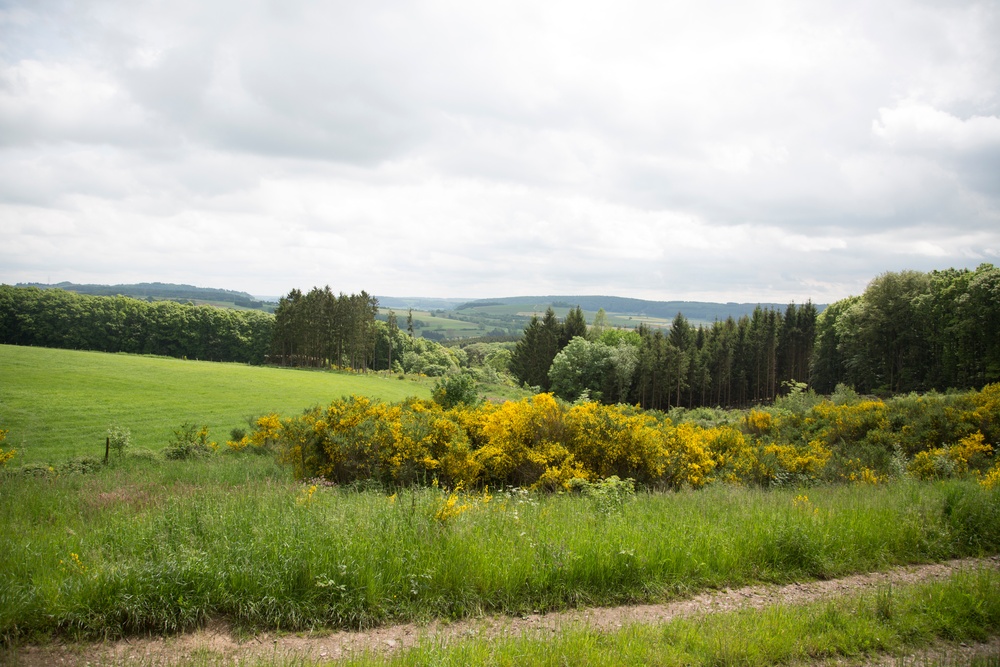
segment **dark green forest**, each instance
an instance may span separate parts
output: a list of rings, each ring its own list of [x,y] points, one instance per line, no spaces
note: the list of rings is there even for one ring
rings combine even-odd
[[[379,307],[377,299],[363,291],[356,295],[334,294],[328,286],[322,289],[316,288],[305,294],[296,288],[280,299],[275,315],[275,322],[271,361],[282,365],[319,367],[331,364],[361,370],[375,367],[376,335],[376,321]]]
[[[240,310],[183,304],[170,301],[151,302],[123,296],[89,296],[61,290],[0,285],[0,342],[6,344],[157,355],[206,360],[263,364],[270,349],[275,317],[269,314],[253,310]]]
[[[1000,269],[986,263],[974,270],[950,269],[925,273],[910,271],[885,273],[872,281],[862,295],[838,301],[818,314],[813,304],[789,305],[783,310],[758,307],[749,315],[692,327],[683,314],[677,314],[668,333],[643,327],[627,332],[605,328],[596,320],[584,336],[566,333],[578,326],[568,317],[560,322],[551,309],[541,318],[533,318],[514,352],[510,368],[517,380],[572,401],[583,396],[609,403],[624,402],[654,409],[707,406],[743,406],[770,400],[805,383],[820,393],[831,393],[838,384],[850,385],[860,392],[884,395],[919,391],[978,388],[1000,379]]]
[[[180,302],[216,302],[220,304],[230,303],[238,307],[268,311],[273,311],[273,303],[259,300],[246,292],[212,288],[205,288],[182,284],[173,284],[156,282],[150,283],[104,285],[96,284],[77,284],[69,282],[62,282],[53,285],[37,283],[18,284],[17,287],[37,287],[43,289],[56,288],[71,292],[93,296],[125,296],[149,301],[160,300],[172,300]]]

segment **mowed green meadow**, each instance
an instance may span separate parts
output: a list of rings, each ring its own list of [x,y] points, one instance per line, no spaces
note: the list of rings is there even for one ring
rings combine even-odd
[[[390,376],[289,369],[129,355],[0,345],[0,428],[9,430],[5,446],[17,449],[15,462],[57,462],[79,455],[103,455],[106,429],[114,422],[131,429],[134,447],[160,451],[170,442],[174,432],[185,422],[209,426],[211,439],[224,443],[233,427],[246,427],[249,418],[272,412],[288,416],[354,393],[396,402],[409,396],[430,397],[428,384]]]

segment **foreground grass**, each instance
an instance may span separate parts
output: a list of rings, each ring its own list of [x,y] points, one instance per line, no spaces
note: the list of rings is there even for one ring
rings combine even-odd
[[[6,445],[19,450],[14,465],[20,462],[54,462],[81,455],[103,455],[105,431],[112,422],[130,428],[137,447],[161,450],[184,421],[209,426],[212,438],[223,443],[233,427],[246,427],[248,417],[274,412],[294,415],[315,404],[324,404],[348,394],[361,394],[395,402],[409,396],[429,397],[430,391],[426,385],[382,376],[332,373],[103,353],[0,345],[0,428],[10,429]]]
[[[356,666],[383,665],[686,665],[865,664],[875,659],[880,664],[916,667],[1000,664],[997,637],[1000,633],[1000,572],[984,569],[961,571],[940,582],[882,586],[871,591],[849,593],[820,602],[794,605],[778,604],[764,609],[706,613],[656,624],[633,623],[614,631],[602,631],[585,624],[566,625],[554,631],[538,630],[514,637],[439,635],[422,639],[416,647],[386,654],[367,652],[350,654],[336,663]],[[250,642],[235,651],[190,644],[179,650],[160,650],[153,657],[141,650],[120,653],[114,647],[81,645],[36,656],[28,663],[57,662],[73,655],[89,664],[184,665],[194,667],[229,664],[282,666],[330,664],[325,652],[330,643],[317,636],[311,648],[302,646],[293,654]],[[18,649],[0,650],[0,657],[20,665]],[[993,644],[977,648],[980,641]],[[376,651],[384,647],[373,642]]]
[[[750,667],[872,656],[880,653],[899,654],[922,649],[937,641],[983,642],[1000,634],[1000,575],[993,570],[960,573],[943,582],[881,589],[872,594],[854,595],[835,600],[799,606],[780,605],[763,610],[743,611],[676,620],[662,625],[633,625],[611,634],[584,627],[570,628],[553,636],[464,640],[452,645],[429,641],[418,648],[386,658],[369,654],[343,663],[356,666],[383,665],[637,665],[690,666],[742,665]]]
[[[557,609],[574,606],[661,600],[707,588],[836,576],[901,564],[1000,552],[1000,495],[968,482],[900,483],[885,487],[834,487],[766,492],[722,487],[687,493],[643,495],[617,503],[573,496],[537,497],[516,492],[454,497],[434,489],[400,491],[397,495],[326,488],[312,490],[292,482],[287,472],[262,456],[221,456],[206,462],[132,462],[92,475],[33,478],[7,476],[0,494],[0,640],[9,644],[53,634],[88,637],[177,632],[221,615],[246,630],[368,626],[406,620]]]

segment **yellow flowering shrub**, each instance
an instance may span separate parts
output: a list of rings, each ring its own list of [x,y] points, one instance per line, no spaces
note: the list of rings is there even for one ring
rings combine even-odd
[[[910,464],[909,470],[912,475],[923,480],[948,477],[968,473],[971,466],[979,466],[992,451],[992,447],[984,441],[983,433],[977,432],[961,439],[958,443],[942,448],[935,448],[917,453]]]
[[[969,399],[973,409],[969,413],[962,415],[962,419],[984,435],[986,440],[995,444],[1000,440],[1000,383],[993,383],[976,392],[971,392]]]
[[[748,440],[747,436],[738,429],[730,427],[718,427],[709,429],[710,450],[715,460],[715,465],[717,472],[717,478],[725,482],[735,484],[741,484],[752,480],[754,471],[757,465],[757,449],[752,441]]]
[[[868,400],[847,404],[838,404],[825,400],[812,407],[805,420],[806,427],[816,425],[819,429],[818,437],[828,445],[833,445],[843,441],[853,442],[863,440],[870,432],[889,428],[888,407],[881,400]]]
[[[0,467],[4,467],[16,454],[16,449],[5,450],[0,446]],[[0,443],[3,443],[6,439],[7,435],[9,431],[0,429]]]
[[[481,436],[485,443],[473,454],[482,467],[483,481],[527,488],[535,484],[548,472],[548,481],[561,476],[568,478],[575,466],[564,443],[566,430],[562,409],[551,394],[545,393],[516,402],[510,401],[485,414],[481,428]]]
[[[280,421],[275,414],[259,419],[253,433],[246,437],[250,442],[271,439],[281,442],[281,460],[294,465],[298,477],[320,476],[341,483],[362,479],[374,479],[387,484],[407,484],[439,478],[447,484],[475,483],[480,469],[470,450],[465,431],[455,419],[434,402],[412,399],[402,403],[388,404],[360,395],[332,402],[327,408],[314,408],[297,418]]]
[[[689,486],[693,488],[699,488],[712,481],[711,474],[716,465],[716,461],[710,450],[714,437],[713,429],[705,429],[689,423],[683,423],[674,428],[669,428],[666,433],[664,470],[662,477],[662,481],[673,487]]]
[[[227,441],[227,447],[233,451],[243,451],[249,448],[261,451],[270,450],[282,435],[282,423],[280,417],[274,413],[269,413],[254,420],[254,430],[237,441]]]
[[[751,409],[743,419],[743,423],[748,433],[758,436],[762,436],[770,433],[774,425],[772,416],[770,413],[754,409]]]
[[[587,477],[591,479],[617,476],[622,479],[631,478],[643,483],[650,483],[659,480],[665,470],[664,427],[651,415],[644,413],[626,414],[620,407],[603,405],[594,401],[573,406],[568,412],[566,418],[569,446],[576,459],[580,461],[588,472]],[[666,419],[665,426],[669,428],[670,421]]]
[[[780,444],[775,443],[758,445],[755,459],[750,470],[749,481],[759,484],[768,484],[781,481],[791,477],[808,480],[814,480],[820,477],[833,453],[818,440],[812,440],[806,446],[788,443]]]
[[[999,462],[985,474],[980,481],[980,484],[985,488],[989,489],[1000,488],[1000,462]]]
[[[729,483],[762,485],[823,479],[878,485],[903,469],[907,455],[917,452],[908,465],[916,477],[931,478],[984,469],[994,448],[988,431],[972,429],[973,424],[993,425],[1000,407],[1000,384],[966,395],[909,396],[891,401],[861,400],[839,404],[823,400],[803,412],[753,409],[735,426],[703,427],[691,422],[674,423],[666,417],[634,407],[586,402],[568,406],[548,393],[517,401],[445,408],[432,401],[414,399],[392,404],[356,395],[284,420],[273,414],[258,419],[251,434],[228,446],[233,450],[278,443],[281,459],[294,465],[299,478],[320,476],[341,483],[370,478],[389,485],[441,483],[445,487],[494,485],[553,490],[609,478],[632,479],[642,485],[698,488],[718,480]],[[949,446],[929,447],[923,443],[947,433]],[[912,418],[924,414],[924,422]]]

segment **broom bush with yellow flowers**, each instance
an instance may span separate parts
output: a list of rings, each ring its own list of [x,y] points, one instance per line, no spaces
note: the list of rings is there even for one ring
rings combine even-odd
[[[625,405],[604,405],[588,400],[569,405],[546,393],[516,401],[444,407],[431,400],[411,399],[393,404],[355,395],[291,418],[262,417],[240,442],[228,444],[233,451],[265,443],[277,449],[281,460],[292,465],[298,478],[320,477],[342,485],[368,479],[386,486],[427,485],[436,480],[447,487],[515,487],[562,492],[577,480],[630,479],[644,488],[695,489],[715,483],[760,486],[813,484],[826,481],[877,484],[905,474],[921,479],[982,475],[992,464],[1000,417],[1000,385],[990,385],[978,392],[882,400],[859,397],[849,392],[826,399],[792,401],[750,409],[738,419],[710,425],[684,419],[683,410],[666,415]],[[935,417],[924,423],[901,423],[900,415],[910,415],[918,404]]]

